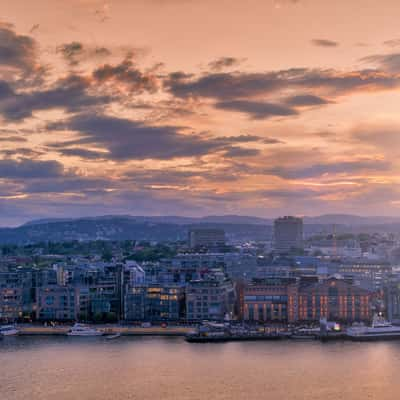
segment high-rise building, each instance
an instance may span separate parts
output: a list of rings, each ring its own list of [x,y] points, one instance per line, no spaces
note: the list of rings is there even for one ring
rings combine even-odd
[[[290,251],[303,248],[303,222],[301,218],[290,216],[286,216],[276,219],[274,222],[274,247],[275,251],[282,254],[291,252]]]
[[[202,247],[211,248],[216,248],[225,246],[225,234],[224,230],[220,229],[210,228],[195,228],[189,230],[188,239],[189,244],[190,248],[198,248]]]

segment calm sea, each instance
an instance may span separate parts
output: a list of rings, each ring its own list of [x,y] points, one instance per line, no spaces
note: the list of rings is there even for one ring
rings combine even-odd
[[[6,339],[0,342],[0,400],[125,400],[129,399],[148,400],[210,399],[215,400],[257,399],[280,400],[344,399],[355,400],[398,400],[400,396],[400,343],[352,343],[348,342],[322,344],[318,342],[253,342],[217,344],[189,344],[180,338],[138,338],[124,337],[111,342],[100,338],[44,338],[21,337]]]

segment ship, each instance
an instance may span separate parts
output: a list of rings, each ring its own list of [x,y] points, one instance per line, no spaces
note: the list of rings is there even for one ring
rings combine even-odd
[[[195,331],[188,333],[185,338],[187,342],[194,343],[215,343],[220,342],[243,341],[279,340],[283,338],[283,336],[276,332],[254,331],[239,327],[234,327],[227,324],[206,323],[201,326]]]
[[[374,318],[371,326],[355,326],[348,328],[346,333],[348,338],[354,341],[371,341],[394,340],[400,340],[400,326],[394,326],[389,322],[382,319],[382,317],[374,316]]]

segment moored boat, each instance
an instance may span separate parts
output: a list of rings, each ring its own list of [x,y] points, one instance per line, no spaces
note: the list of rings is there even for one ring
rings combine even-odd
[[[289,337],[290,339],[301,340],[311,340],[318,339],[320,336],[320,328],[301,328],[292,332],[290,336]]]
[[[87,325],[76,323],[70,330],[67,334],[69,336],[79,336],[84,337],[97,336],[101,336],[104,334],[103,332],[91,327]]]
[[[2,325],[4,326],[0,326],[0,335],[3,336],[11,336],[18,335],[19,332],[17,328],[13,325]]]
[[[371,327],[365,326],[360,326],[352,327],[348,328],[346,333],[349,338],[354,341],[370,341],[393,340],[400,340],[400,326],[393,326],[390,322],[385,321],[378,317],[375,316]]]

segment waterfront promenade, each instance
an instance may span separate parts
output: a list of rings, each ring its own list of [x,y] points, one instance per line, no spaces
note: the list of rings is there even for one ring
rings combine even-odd
[[[160,326],[145,327],[133,326],[109,325],[92,325],[97,329],[107,334],[112,334],[119,333],[125,336],[184,336],[188,333],[193,330],[193,327],[175,326],[160,327]],[[66,325],[51,327],[52,326],[30,325],[18,325],[19,335],[27,336],[42,335],[50,336],[55,335],[66,335],[72,326]]]

